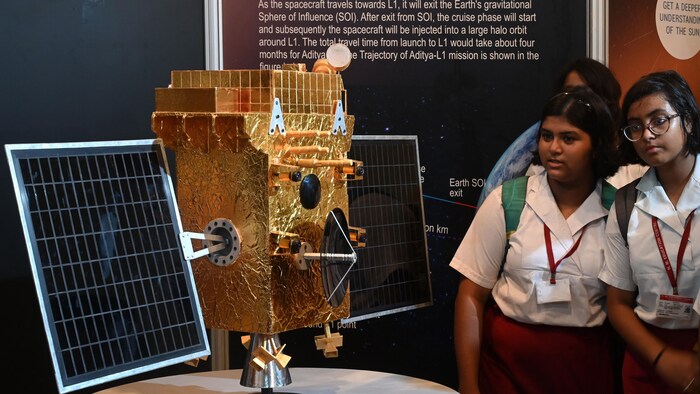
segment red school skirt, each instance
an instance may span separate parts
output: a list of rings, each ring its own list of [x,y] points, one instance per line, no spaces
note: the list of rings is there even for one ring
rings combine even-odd
[[[624,393],[629,394],[676,394],[682,392],[668,387],[660,377],[656,373],[648,362],[634,352],[628,349],[625,353],[623,363],[622,376]],[[691,351],[698,340],[698,329],[687,329],[673,330],[660,328],[645,323],[647,329],[669,346],[674,348],[687,350]]]
[[[479,374],[479,385],[482,394],[530,393],[535,394],[561,393],[574,394],[602,394],[615,392],[614,364],[615,336],[611,327],[607,323],[602,326],[589,328],[551,326],[520,323],[504,315],[495,304],[486,308],[484,319]]]

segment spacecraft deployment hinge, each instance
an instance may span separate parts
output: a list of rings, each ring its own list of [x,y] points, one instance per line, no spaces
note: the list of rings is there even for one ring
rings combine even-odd
[[[225,248],[224,237],[219,235],[189,232],[180,232],[180,237],[183,254],[186,260],[192,260],[221,250]],[[214,245],[195,251],[192,242],[193,239],[202,240],[208,240],[214,242]]]
[[[187,260],[192,260],[206,255],[211,262],[218,266],[227,266],[233,263],[239,256],[241,249],[242,241],[236,228],[230,220],[223,218],[218,218],[209,222],[205,228],[204,233],[184,232],[180,234],[181,243],[184,255]],[[202,249],[195,251],[191,241],[194,239],[202,240]]]

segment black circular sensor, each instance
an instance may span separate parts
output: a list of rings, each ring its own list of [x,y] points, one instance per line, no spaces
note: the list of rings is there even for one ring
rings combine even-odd
[[[320,201],[321,197],[321,184],[319,178],[314,174],[308,174],[302,179],[300,186],[300,198],[302,206],[307,209],[312,209],[317,207]]]

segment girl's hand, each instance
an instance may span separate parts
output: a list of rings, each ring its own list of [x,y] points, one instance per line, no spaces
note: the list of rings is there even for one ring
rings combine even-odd
[[[667,347],[659,359],[654,369],[664,381],[671,387],[681,391],[687,388],[689,384],[697,377],[700,370],[700,363],[697,356],[693,352],[680,350],[669,347]]]

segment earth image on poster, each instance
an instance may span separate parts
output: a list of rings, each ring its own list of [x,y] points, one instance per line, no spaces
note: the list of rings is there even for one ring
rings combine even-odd
[[[536,150],[537,146],[537,135],[541,122],[537,122],[524,131],[504,152],[494,166],[487,178],[478,200],[477,206],[478,208],[491,191],[500,185],[505,181],[521,176],[525,174],[531,162],[533,156],[532,152]]]

